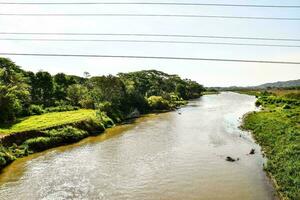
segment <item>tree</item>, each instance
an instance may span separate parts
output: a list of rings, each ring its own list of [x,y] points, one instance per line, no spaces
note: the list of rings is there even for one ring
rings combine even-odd
[[[72,84],[74,85],[70,85],[67,90],[67,98],[71,103],[74,106],[79,106],[81,101],[88,95],[88,91],[86,87],[79,84]]]
[[[26,82],[21,70],[13,62],[8,59],[0,58],[0,122],[11,122],[15,120],[17,116],[21,114],[25,108],[25,106],[29,104],[30,97],[29,92],[29,86]]]
[[[110,75],[108,76],[91,77],[88,82],[88,87],[90,87],[92,91],[92,97],[94,98],[95,102],[102,102],[106,101],[111,103],[119,107],[126,96],[126,89],[124,84],[121,80],[120,78]]]
[[[187,89],[184,84],[180,83],[176,85],[176,89],[175,90],[178,95],[184,99],[187,99]]]
[[[83,74],[85,79],[86,78],[87,79],[91,77],[90,73],[85,71]]]
[[[45,106],[49,106],[53,105],[54,101],[54,84],[53,79],[50,73],[42,71],[40,71],[36,73],[32,81],[32,95],[34,103],[41,104]]]
[[[57,73],[59,74],[54,75],[53,79],[54,83],[54,97],[56,101],[65,101],[66,99],[67,94],[67,90],[70,85],[75,84],[77,83],[74,77],[72,76],[68,76],[63,73]]]
[[[68,81],[66,75],[63,73],[59,73],[55,75],[54,74],[53,80],[54,78],[54,94],[55,100],[65,100],[66,98],[67,90],[66,92],[68,85]]]
[[[124,118],[126,114],[130,111],[130,105],[126,104],[127,97],[126,88],[124,84],[119,77],[114,76],[110,75],[109,76],[105,76],[93,77],[88,80],[87,84],[88,88],[91,92],[90,91],[91,96],[95,103],[97,109],[101,111],[101,109],[105,108],[107,112],[107,115],[115,121],[117,122]]]
[[[188,92],[187,97],[189,99],[193,98],[197,98],[201,96],[201,93],[205,90],[203,86],[194,81],[187,79],[185,81],[187,85]]]

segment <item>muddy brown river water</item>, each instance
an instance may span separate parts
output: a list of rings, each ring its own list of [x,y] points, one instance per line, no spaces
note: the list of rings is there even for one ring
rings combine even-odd
[[[260,147],[256,145],[248,132],[242,131],[238,128],[243,114],[255,110],[255,97],[233,93],[220,93],[222,94],[204,96],[197,100],[192,101],[186,106],[177,111],[161,114],[142,117],[132,124],[119,126],[107,130],[105,134],[95,137],[88,138],[76,144],[53,149],[15,161],[0,174],[0,199],[6,200],[65,199],[99,199],[118,200],[122,199],[139,200],[244,200],[265,200],[276,199],[273,187],[263,170],[264,159],[260,153]],[[241,159],[236,162],[229,162],[225,161],[226,156]],[[255,148],[257,153],[253,155],[248,155],[251,148]]]

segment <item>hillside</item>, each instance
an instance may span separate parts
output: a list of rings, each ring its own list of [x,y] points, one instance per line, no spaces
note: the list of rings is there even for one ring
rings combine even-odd
[[[267,83],[256,86],[252,86],[244,87],[239,86],[221,87],[209,87],[205,89],[209,90],[226,91],[246,90],[255,90],[260,89],[283,88],[296,89],[300,88],[300,79],[296,79],[298,80],[280,81],[271,83]]]
[[[267,83],[257,86],[259,88],[280,88],[295,87],[300,87],[300,79],[296,80],[284,81],[280,81],[272,83]]]

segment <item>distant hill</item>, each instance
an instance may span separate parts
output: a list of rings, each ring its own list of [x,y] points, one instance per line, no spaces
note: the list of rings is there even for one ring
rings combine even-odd
[[[223,87],[209,87],[206,89],[210,90],[225,91],[245,90],[261,89],[278,88],[287,88],[291,89],[300,88],[300,79],[296,80],[284,81],[280,81],[271,83],[267,83],[256,86],[241,87],[237,86]]]
[[[280,81],[272,83],[266,83],[261,85],[255,86],[258,88],[263,88],[261,89],[270,88],[283,88],[296,87],[300,87],[300,79],[296,80],[284,81]]]

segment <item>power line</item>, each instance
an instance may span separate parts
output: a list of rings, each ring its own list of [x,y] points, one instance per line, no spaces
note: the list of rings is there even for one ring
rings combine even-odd
[[[152,2],[0,2],[0,4],[15,5],[167,5],[174,6],[172,5],[179,6],[210,6],[231,7],[243,7],[274,8],[300,8],[300,5],[271,5],[243,4],[226,4],[196,3],[188,3],[178,2],[180,3],[172,2],[156,2],[158,3]]]
[[[191,41],[182,41],[152,40],[125,40],[105,39],[56,39],[30,38],[0,38],[0,40],[15,41],[44,41],[65,42],[116,42],[137,43],[158,43],[179,44],[198,44],[219,45],[224,45],[245,46],[251,46],[272,47],[280,47],[299,48],[300,46],[300,45],[292,45],[272,44],[261,44],[245,43],[241,43],[221,42],[211,42]]]
[[[300,65],[300,62],[286,61],[280,61],[260,60],[254,60],[234,59],[228,59],[210,58],[206,58],[186,57],[178,57],[158,56],[140,56],[120,55],[108,55],[88,54],[50,54],[30,53],[14,53],[0,52],[0,55],[19,56],[35,56],[56,57],[87,57],[108,58],[119,58],[140,59],[157,59],[178,60],[206,61],[227,62],[233,62],[252,63],[273,64],[285,64]]]
[[[193,35],[175,34],[177,35],[169,34],[153,34],[127,33],[76,33],[55,33],[35,32],[0,32],[0,34],[7,35],[73,35],[98,36],[136,36],[157,37],[173,37],[194,38],[202,38],[223,39],[232,39],[253,40],[257,40],[284,41],[300,41],[300,39],[294,38],[275,38],[255,37],[245,37],[225,36],[221,36],[201,35]]]
[[[225,16],[205,15],[195,15],[175,14],[115,14],[105,13],[107,14],[95,13],[90,14],[84,13],[68,13],[70,14],[62,13],[55,14],[53,13],[0,13],[0,16],[54,16],[52,17],[67,16],[72,17],[77,16],[96,17],[94,16],[115,17],[171,17],[192,18],[209,18],[230,19],[239,19],[260,20],[280,20],[299,21],[300,19],[300,18],[293,18],[275,17],[271,17],[241,16]]]

